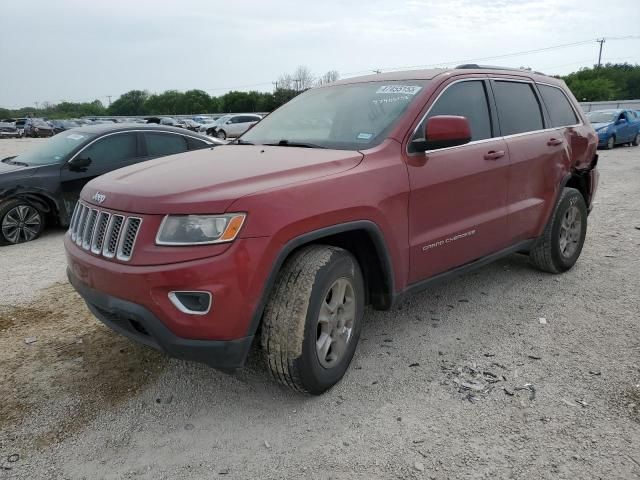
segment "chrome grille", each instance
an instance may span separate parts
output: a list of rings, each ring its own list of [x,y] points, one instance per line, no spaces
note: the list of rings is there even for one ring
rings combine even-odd
[[[133,253],[135,243],[142,221],[140,217],[130,217],[105,211],[90,207],[82,202],[78,202],[72,216],[69,229],[69,235],[76,244],[85,250],[89,250],[94,254],[103,256],[107,258],[116,258],[121,261],[129,261]]]

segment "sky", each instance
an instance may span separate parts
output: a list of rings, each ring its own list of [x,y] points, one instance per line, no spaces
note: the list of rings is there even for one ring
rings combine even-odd
[[[231,90],[273,90],[272,82],[283,74],[305,64],[317,76],[334,69],[344,78],[378,70],[399,70],[429,66],[449,66],[479,59],[486,64],[520,67],[525,66],[550,74],[565,74],[597,62],[599,44],[595,40],[604,36],[603,61],[640,63],[640,6],[636,0],[400,0],[321,1],[293,0],[57,0],[3,1],[0,16],[0,107],[11,108],[64,101],[101,101],[106,105],[128,90],[137,89],[152,91],[200,89],[217,96]],[[493,59],[487,58],[569,44],[574,45]]]

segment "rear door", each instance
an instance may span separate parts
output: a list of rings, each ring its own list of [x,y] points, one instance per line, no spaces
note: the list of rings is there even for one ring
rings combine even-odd
[[[176,133],[158,131],[154,132],[144,132],[144,136],[146,149],[146,155],[145,159],[151,159],[169,155],[172,155],[186,152],[188,149],[188,145],[185,136]]]
[[[65,201],[70,205],[75,204],[84,185],[92,179],[107,172],[136,163],[142,159],[142,153],[137,132],[119,132],[101,137],[91,143],[72,157],[86,158],[91,160],[89,166],[80,171],[70,169],[68,163],[61,168],[61,188]]]
[[[471,126],[472,140],[469,144],[424,152],[411,152],[409,143],[407,161],[411,191],[409,203],[410,267],[409,283],[414,283],[497,251],[506,246],[506,203],[509,161],[506,144],[496,129],[496,117],[492,107],[488,81],[483,77],[454,81],[443,87],[417,127],[413,138],[421,137],[427,119],[437,115],[455,115],[467,117]]]
[[[510,157],[507,228],[505,235],[513,242],[536,237],[543,226],[556,198],[560,182],[570,163],[567,142],[561,130],[553,130],[544,115],[542,103],[534,83],[530,80],[499,78],[491,81],[498,114],[501,132],[507,142]]]

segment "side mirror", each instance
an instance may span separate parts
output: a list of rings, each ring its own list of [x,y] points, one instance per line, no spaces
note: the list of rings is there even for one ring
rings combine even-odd
[[[80,171],[78,172],[86,171],[87,168],[92,162],[90,158],[76,157],[68,162],[69,170],[74,171]]]
[[[615,123],[618,124],[622,124],[626,123],[626,119],[625,118],[621,118]]]
[[[233,122],[230,120],[228,120],[224,123],[226,124],[230,124]]]
[[[424,138],[415,140],[411,142],[414,150],[419,152],[461,145],[471,142],[471,132],[470,125],[466,117],[445,115],[438,115],[428,119],[425,126]]]

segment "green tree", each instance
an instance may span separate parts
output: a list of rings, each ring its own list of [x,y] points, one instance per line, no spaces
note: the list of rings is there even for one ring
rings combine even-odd
[[[576,97],[582,101],[585,97],[588,101],[609,100],[624,100],[640,98],[640,65],[632,65],[627,63],[617,64],[608,63],[600,67],[584,68],[568,75],[563,78]]]
[[[111,105],[108,110],[110,115],[143,115],[148,113],[145,108],[145,103],[149,96],[148,91],[136,90],[132,90],[122,95],[115,101]]]

